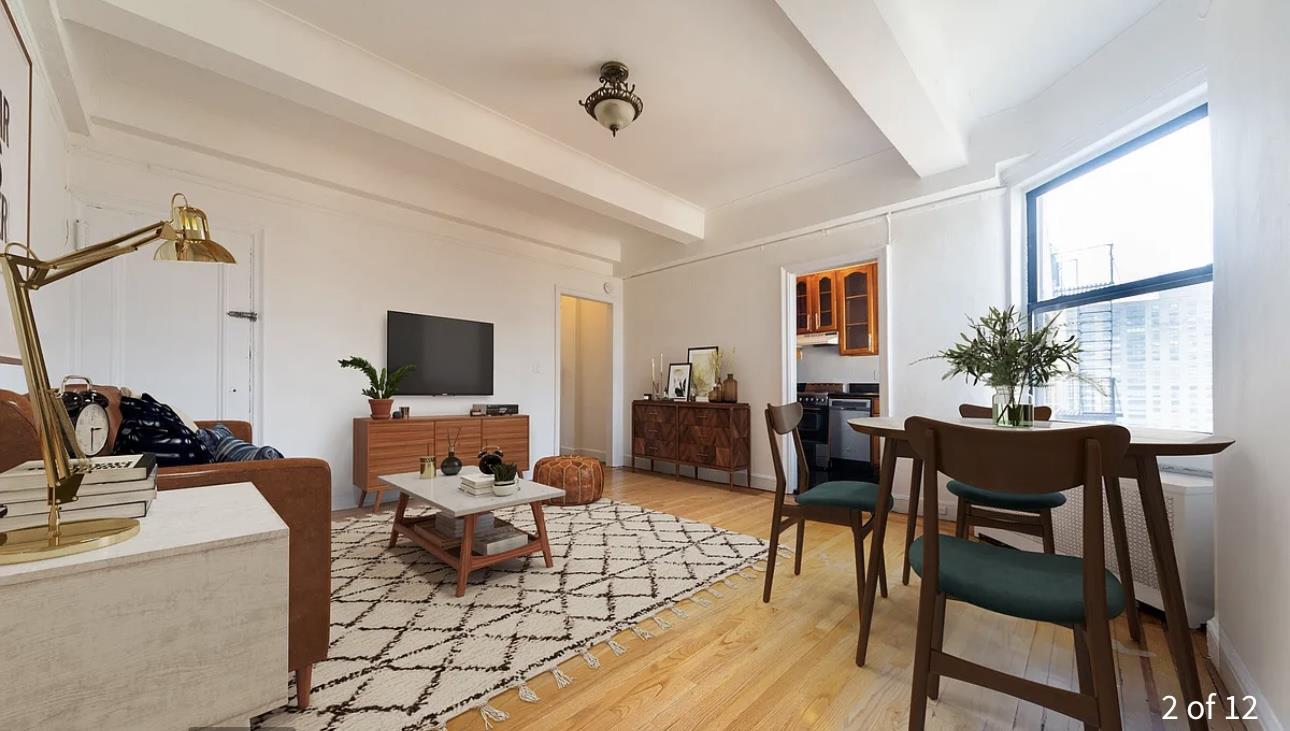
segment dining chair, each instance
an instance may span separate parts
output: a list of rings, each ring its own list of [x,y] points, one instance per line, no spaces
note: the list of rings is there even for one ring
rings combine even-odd
[[[987,484],[1000,493],[1026,495],[1082,488],[1083,510],[1082,558],[1018,550],[927,531],[911,545],[911,564],[922,579],[908,729],[920,731],[925,725],[927,699],[937,700],[942,676],[1003,692],[1079,720],[1088,728],[1121,730],[1117,682],[1111,643],[1110,621],[1124,611],[1127,599],[1120,581],[1106,569],[1102,514],[1104,477],[1120,467],[1131,439],[1127,429],[1113,424],[1052,430],[997,430],[911,417],[904,424],[910,445],[924,464],[922,489],[925,526],[936,526],[938,511],[938,473],[971,484]],[[951,598],[1008,616],[1063,625],[1073,631],[1079,692],[1050,686],[983,666],[943,651],[947,599]]]
[[[797,402],[779,406],[766,405],[765,415],[776,480],[769,553],[762,601],[769,603],[771,594],[780,536],[784,531],[797,525],[794,575],[800,575],[804,543],[804,532],[808,520],[850,527],[853,533],[857,581],[857,598],[862,612],[865,581],[864,541],[873,531],[878,490],[878,484],[860,481],[831,481],[811,486],[808,462],[798,428],[803,416],[803,407]],[[788,481],[780,448],[780,437],[791,434],[797,462],[797,495],[787,495]],[[879,583],[882,596],[888,597],[885,562],[881,546],[873,546],[872,550],[879,551]],[[893,502],[888,499],[888,510]]]

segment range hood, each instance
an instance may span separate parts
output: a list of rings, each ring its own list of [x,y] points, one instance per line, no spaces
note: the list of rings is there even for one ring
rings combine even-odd
[[[797,347],[824,345],[830,345],[837,346],[839,343],[839,336],[837,332],[825,332],[821,333],[798,334],[796,343]]]

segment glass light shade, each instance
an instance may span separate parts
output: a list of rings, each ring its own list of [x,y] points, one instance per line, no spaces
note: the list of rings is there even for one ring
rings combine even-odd
[[[594,108],[594,115],[598,122],[615,133],[619,130],[626,128],[636,119],[636,113],[634,107],[629,102],[620,99],[609,98],[599,101]]]

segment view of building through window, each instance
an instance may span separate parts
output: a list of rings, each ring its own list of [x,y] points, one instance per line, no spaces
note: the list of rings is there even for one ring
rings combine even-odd
[[[1032,280],[1030,313],[1037,322],[1056,317],[1062,333],[1075,335],[1083,348],[1077,378],[1052,384],[1037,395],[1040,401],[1052,405],[1057,419],[1112,420],[1128,424],[1208,431],[1212,426],[1212,194],[1209,123],[1203,107],[1030,193]]]

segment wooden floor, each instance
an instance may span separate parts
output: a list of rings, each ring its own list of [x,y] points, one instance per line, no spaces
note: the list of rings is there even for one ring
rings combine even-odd
[[[673,628],[662,632],[646,621],[655,638],[643,641],[628,631],[615,638],[629,649],[621,658],[598,650],[601,668],[592,670],[579,658],[561,666],[575,683],[559,690],[548,673],[529,682],[542,701],[531,705],[509,691],[491,702],[512,717],[494,729],[556,730],[667,729],[903,729],[907,724],[918,580],[905,587],[899,581],[905,523],[902,516],[892,516],[885,543],[891,597],[877,600],[867,667],[856,668],[854,658],[858,624],[852,538],[848,529],[818,524],[808,525],[802,575],[793,577],[791,561],[779,561],[771,604],[760,602],[762,573],[755,584],[735,579],[737,590],[719,586],[722,596],[707,607],[684,601],[685,619],[665,615]],[[1070,631],[1055,626],[1003,617],[953,602],[947,610],[945,649],[985,665],[1074,690],[1077,684]],[[767,539],[771,512],[770,493],[625,470],[607,471],[605,496]],[[1146,648],[1133,646],[1122,618],[1114,626],[1125,729],[1184,729],[1183,722],[1161,720],[1164,696],[1179,694],[1160,621],[1145,615]],[[943,680],[940,701],[929,702],[928,729],[1078,729],[1082,726],[1065,717],[1003,695],[951,680]],[[1195,633],[1205,693],[1217,690],[1201,632]],[[478,713],[470,712],[448,723],[450,731],[484,728]],[[1217,721],[1213,729],[1241,728],[1238,722]]]

